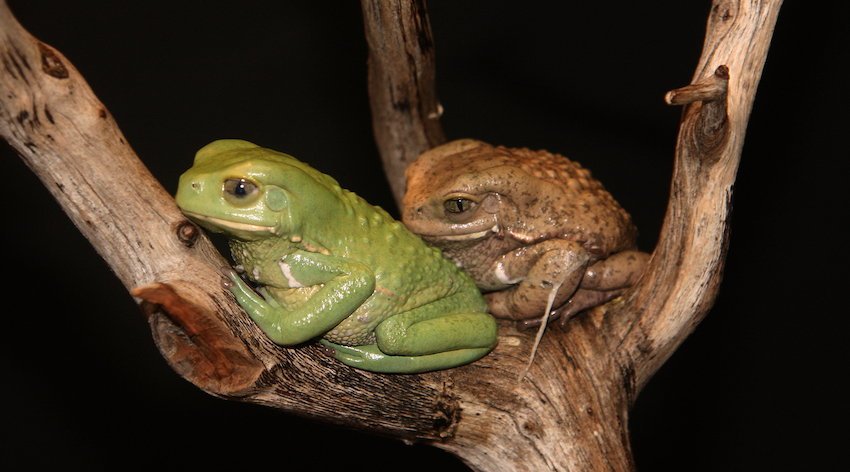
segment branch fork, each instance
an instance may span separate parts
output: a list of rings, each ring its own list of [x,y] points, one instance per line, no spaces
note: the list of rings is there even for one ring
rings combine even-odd
[[[271,406],[295,414],[407,440],[424,441],[457,454],[474,470],[634,470],[627,430],[628,412],[639,391],[707,313],[716,296],[726,253],[730,199],[750,112],[781,0],[715,0],[709,16],[706,39],[693,84],[667,93],[666,101],[684,107],[669,205],[659,241],[643,278],[620,297],[571,320],[565,330],[551,330],[542,338],[536,359],[523,383],[514,382],[532,349],[533,333],[519,332],[508,322],[500,324],[500,343],[491,354],[473,364],[450,370],[417,375],[380,375],[340,366],[314,345],[288,349],[270,343],[221,284],[220,267],[226,264],[204,234],[187,222],[171,198],[139,161],[109,114],[71,63],[62,54],[27,34],[0,0],[0,51],[6,71],[0,75],[0,134],[15,148],[139,302],[161,352],[178,373],[213,395]],[[424,1],[362,0],[369,54],[369,87],[375,136],[396,200],[404,194],[404,168],[422,152],[446,141],[439,120],[432,39]]]

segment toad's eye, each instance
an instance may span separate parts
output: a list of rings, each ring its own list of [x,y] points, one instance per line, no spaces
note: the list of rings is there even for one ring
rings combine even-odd
[[[475,202],[473,200],[461,197],[453,197],[444,201],[443,205],[446,211],[450,213],[462,213],[468,210],[473,206]]]
[[[224,181],[223,188],[225,199],[230,203],[242,206],[251,203],[255,200],[258,193],[258,188],[256,184],[246,179],[235,178],[231,178]]]

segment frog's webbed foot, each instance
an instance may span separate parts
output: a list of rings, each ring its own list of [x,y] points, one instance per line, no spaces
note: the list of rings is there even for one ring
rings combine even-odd
[[[226,278],[222,282],[222,286],[229,289],[236,285],[235,280],[236,279],[240,278],[236,270],[231,267],[227,266],[222,266],[219,270]]]
[[[556,309],[550,313],[549,322],[559,319],[559,325],[564,328],[569,320],[577,314],[588,309],[601,305],[619,296],[629,287],[635,284],[643,272],[651,255],[638,251],[629,250],[614,254],[603,260],[598,261],[588,267],[581,280],[578,288],[567,300],[555,305]],[[539,326],[542,321],[542,316],[519,320],[516,327],[521,330]]]
[[[323,339],[320,343],[325,346],[325,352],[346,365],[368,371],[382,373],[420,373],[450,368],[472,362],[486,355],[492,348],[481,348],[461,349],[420,356],[390,355],[383,353],[376,345],[344,346],[333,343]]]
[[[491,269],[497,278],[513,285],[509,288],[486,293],[485,298],[492,314],[498,318],[520,320],[535,318],[541,318],[547,306],[559,307],[576,291],[584,275],[590,256],[579,243],[558,239],[552,239],[510,253],[502,257]]]
[[[560,320],[559,325],[563,329],[569,320],[579,313],[586,310],[603,304],[617,297],[623,293],[626,289],[620,289],[608,291],[597,291],[582,289],[578,289],[566,303],[551,312],[548,321]],[[540,326],[542,322],[542,317],[534,318],[517,321],[517,329],[521,331]]]
[[[569,320],[577,314],[588,309],[601,305],[621,295],[627,289],[619,289],[601,292],[589,290],[579,289],[570,300],[555,311],[556,315],[559,319],[560,328],[564,328]]]

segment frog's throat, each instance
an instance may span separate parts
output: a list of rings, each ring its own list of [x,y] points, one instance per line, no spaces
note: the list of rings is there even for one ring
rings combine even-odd
[[[280,236],[281,235],[277,228],[273,226],[265,226],[231,221],[191,212],[184,211],[184,213],[192,218],[209,222],[217,226],[226,228],[238,231],[242,231],[255,233],[266,232]]]
[[[498,225],[494,225],[494,226],[485,230],[462,234],[427,235],[423,234],[422,236],[427,239],[434,238],[438,238],[444,241],[465,241],[485,238],[491,233],[497,233],[501,230]]]

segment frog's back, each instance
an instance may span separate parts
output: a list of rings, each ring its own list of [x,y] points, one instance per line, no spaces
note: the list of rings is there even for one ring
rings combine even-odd
[[[598,199],[598,204],[614,211],[625,213],[623,209],[598,180],[592,177],[591,172],[583,167],[577,162],[571,160],[561,155],[542,150],[531,150],[526,148],[510,149],[499,146],[497,150],[510,153],[515,159],[520,168],[533,177],[555,184],[566,192],[585,195],[589,198]]]
[[[585,241],[589,251],[599,256],[634,248],[637,241],[637,230],[628,214],[598,180],[594,178],[589,170],[564,156],[543,150],[532,150],[525,148],[507,148],[500,146],[495,148],[496,153],[503,155],[530,176],[553,185],[563,191],[564,201],[570,203],[559,206],[568,229],[561,237]],[[552,210],[553,215],[559,212]]]
[[[356,251],[349,251],[349,257],[364,257],[368,260],[367,264],[375,270],[379,283],[396,293],[405,293],[407,297],[424,303],[432,297],[440,298],[460,292],[474,292],[471,298],[477,298],[477,290],[474,282],[452,262],[443,257],[441,250],[427,244],[399,221],[395,219],[379,206],[372,205],[354,193],[343,189],[343,196],[350,206],[353,218],[356,223],[358,240],[345,242],[341,247],[353,247]]]

